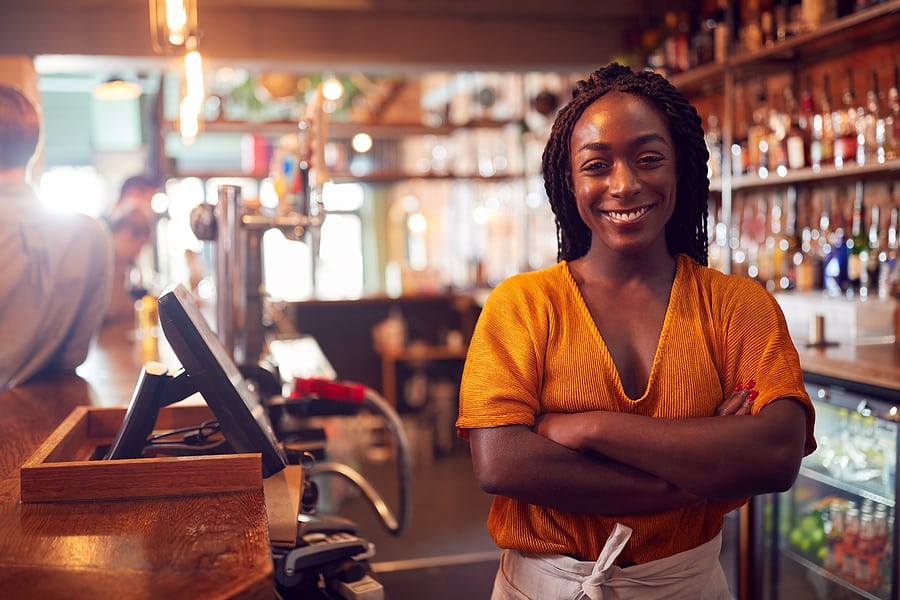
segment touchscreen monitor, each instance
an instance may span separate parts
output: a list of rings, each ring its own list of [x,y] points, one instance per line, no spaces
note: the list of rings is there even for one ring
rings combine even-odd
[[[283,469],[286,464],[285,454],[275,435],[265,408],[250,387],[206,321],[191,294],[182,284],[175,284],[168,287],[159,297],[159,312],[160,324],[167,340],[184,368],[195,389],[201,394],[218,421],[225,438],[235,451],[241,453],[261,453],[263,474],[267,477]]]

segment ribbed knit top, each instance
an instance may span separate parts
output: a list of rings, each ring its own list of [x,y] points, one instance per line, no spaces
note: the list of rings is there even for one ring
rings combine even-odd
[[[685,255],[679,255],[669,303],[647,387],[640,399],[629,399],[623,390],[616,368],[565,261],[543,270],[515,275],[496,286],[486,301],[471,340],[461,384],[458,432],[466,439],[468,429],[515,425],[534,426],[536,415],[545,412],[617,411],[664,418],[713,416],[718,405],[738,382],[757,380],[759,395],[752,406],[754,413],[777,398],[797,397],[808,406],[806,453],[815,449],[813,410],[803,383],[801,368],[782,313],[774,298],[756,282],[703,267]],[[619,558],[620,564],[643,563],[695,547],[713,538],[721,530],[726,514],[747,501],[707,502],[689,508],[632,517],[576,514],[532,505],[502,496],[495,496],[488,520],[488,530],[499,547],[596,558],[617,520],[633,528],[632,539]]]

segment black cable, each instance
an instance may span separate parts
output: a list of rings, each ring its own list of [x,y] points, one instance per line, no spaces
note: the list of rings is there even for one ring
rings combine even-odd
[[[193,448],[204,446],[214,447],[223,443],[225,440],[214,440],[210,444],[210,438],[222,431],[217,420],[209,420],[203,422],[198,426],[184,427],[153,435],[147,441],[147,446],[187,446]],[[179,435],[183,436],[180,440],[174,441],[161,441],[171,437]]]

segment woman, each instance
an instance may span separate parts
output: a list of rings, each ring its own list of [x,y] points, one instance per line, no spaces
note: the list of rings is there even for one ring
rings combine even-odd
[[[492,537],[504,551],[492,598],[730,598],[718,557],[724,516],[755,494],[787,490],[793,484],[802,456],[814,450],[814,414],[784,319],[774,299],[753,281],[707,269],[707,154],[700,117],[679,91],[661,76],[611,64],[578,83],[571,100],[558,114],[543,156],[543,179],[557,223],[560,262],[549,268],[508,278],[490,294],[473,334],[461,385],[458,431],[470,444],[475,472],[483,490],[495,495],[487,524]]]

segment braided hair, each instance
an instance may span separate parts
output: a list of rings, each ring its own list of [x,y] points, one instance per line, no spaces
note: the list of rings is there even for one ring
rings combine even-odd
[[[542,157],[542,169],[545,189],[556,219],[558,250],[558,260],[572,260],[585,256],[591,244],[591,231],[580,217],[568,179],[571,167],[569,145],[574,125],[588,106],[609,92],[616,91],[638,95],[657,108],[668,123],[670,135],[675,146],[677,182],[675,211],[666,226],[666,242],[669,253],[673,256],[683,252],[702,265],[708,264],[708,235],[707,230],[709,182],[707,171],[708,152],[700,119],[695,108],[687,101],[683,94],[663,77],[651,71],[636,72],[616,62],[594,72],[585,80],[578,81],[569,102],[558,112]]]

